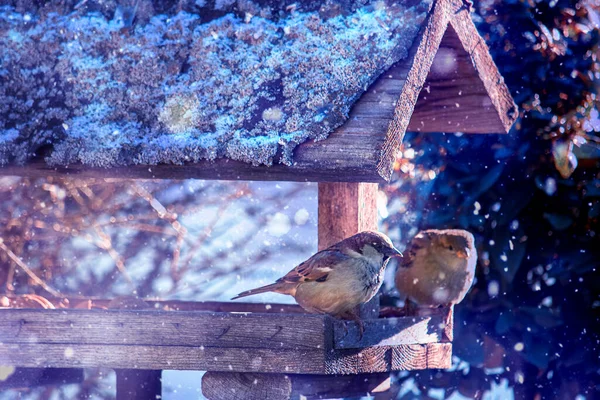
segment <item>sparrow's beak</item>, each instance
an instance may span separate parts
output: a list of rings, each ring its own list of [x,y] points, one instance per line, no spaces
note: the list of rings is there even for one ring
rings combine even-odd
[[[470,253],[469,249],[464,249],[466,250],[460,250],[457,252],[457,256],[460,258],[468,259],[470,255]]]
[[[397,248],[393,247],[387,250],[387,255],[390,257],[402,257],[403,255]]]

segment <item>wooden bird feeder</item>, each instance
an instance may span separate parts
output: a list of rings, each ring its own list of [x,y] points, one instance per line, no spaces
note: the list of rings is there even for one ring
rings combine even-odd
[[[67,370],[101,366],[117,370],[117,399],[148,399],[160,395],[160,370],[200,370],[207,371],[202,381],[202,392],[210,399],[256,399],[325,398],[363,395],[388,390],[390,371],[450,367],[452,351],[452,309],[421,311],[413,317],[380,318],[377,298],[360,310],[365,323],[365,336],[359,340],[356,324],[304,313],[298,306],[231,303],[150,302],[132,307],[114,307],[105,299],[69,299],[67,308],[63,299],[49,299],[58,309],[7,308],[0,311],[0,364],[24,368],[57,369],[63,377]],[[377,228],[376,185],[390,179],[405,131],[483,133],[507,133],[515,120],[518,110],[469,14],[468,6],[458,0],[435,0],[427,6],[415,38],[404,57],[379,76],[354,103],[346,121],[321,141],[308,140],[295,147],[292,164],[256,165],[223,158],[180,165],[134,165],[110,168],[90,167],[82,164],[48,165],[40,155],[23,165],[10,164],[0,167],[0,174],[27,176],[111,177],[141,179],[182,179],[186,178],[303,181],[319,182],[318,203],[319,213],[318,230],[320,250],[359,231]],[[289,10],[292,1],[256,1]],[[407,6],[420,4],[412,0],[398,1]]]

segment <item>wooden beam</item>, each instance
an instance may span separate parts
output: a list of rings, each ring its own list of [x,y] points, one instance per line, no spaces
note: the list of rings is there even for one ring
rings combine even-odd
[[[306,314],[306,311],[302,309],[299,305],[293,304],[269,303],[270,304],[237,302],[197,301],[165,300],[147,298],[142,300],[155,310],[174,311],[205,311],[235,313],[267,313]],[[106,309],[115,300],[95,297],[71,296],[63,297],[43,297],[43,303],[47,302],[53,306],[49,307],[40,307],[43,308],[80,309]],[[10,308],[31,308],[29,301],[22,301],[24,296],[7,294],[2,296],[8,299]],[[26,295],[26,299],[32,295]]]
[[[452,13],[450,20],[450,24],[459,39],[463,49],[469,54],[471,62],[477,72],[480,79],[484,86],[504,129],[504,132],[508,132],[518,117],[519,111],[505,83],[503,78],[493,60],[484,39],[479,35],[467,9],[464,5],[463,0],[444,0],[449,2]]]
[[[338,182],[334,183],[318,183],[318,241],[319,251],[326,248],[337,242],[364,230],[377,230],[378,221],[377,208],[377,199],[378,185],[374,183],[353,183]],[[372,300],[360,308],[360,316],[364,319],[371,319],[379,317],[379,298],[377,294]]]
[[[377,394],[384,394],[389,390],[391,381],[389,373],[376,373],[372,374],[344,375],[335,375],[331,376],[321,375],[287,375],[292,383],[292,399],[304,399],[308,400],[315,399],[352,398],[371,396]]]
[[[418,316],[412,317],[378,319],[365,321],[365,332],[370,332],[359,339],[360,335],[358,329],[355,324],[350,324],[346,321],[334,321],[334,347],[338,349],[357,349],[368,347],[391,346],[404,344],[425,343],[433,343],[450,341],[446,335],[446,318],[442,314],[430,317],[422,317]]]
[[[258,400],[319,399],[361,397],[379,393],[385,393],[390,387],[390,373],[351,375],[336,375],[330,376],[308,375],[260,374],[248,374],[213,372],[207,372],[202,379],[202,391],[204,396],[211,400]]]
[[[102,367],[118,369],[160,369],[303,374],[336,374],[386,372],[408,368],[426,368],[429,363],[426,352],[446,343],[430,343],[434,335],[441,341],[446,341],[444,326],[440,323],[448,314],[432,315],[427,323],[427,329],[421,326],[423,319],[414,317],[366,321],[366,330],[361,343],[352,340],[356,335],[351,325],[347,337],[340,326],[336,334],[332,318],[321,315],[299,314],[239,314],[179,311],[129,310],[32,309],[0,309],[0,365],[36,368],[84,368]],[[440,356],[440,360],[450,363],[449,354]],[[412,329],[409,324],[414,320],[419,327]],[[361,345],[376,344],[364,349]]]
[[[328,319],[319,315],[302,314],[281,316],[274,314],[244,314],[178,311],[178,312],[114,310],[77,310],[9,309],[0,311],[0,342],[29,343],[42,342],[48,344],[141,345],[160,346],[185,346],[225,348],[272,348],[299,350],[322,349],[329,331]]]
[[[209,371],[204,374],[202,378],[202,392],[205,397],[210,400],[261,400],[265,399],[280,400],[288,400],[291,398],[292,386],[290,379],[284,374],[265,374],[243,373],[221,372],[213,372]]]

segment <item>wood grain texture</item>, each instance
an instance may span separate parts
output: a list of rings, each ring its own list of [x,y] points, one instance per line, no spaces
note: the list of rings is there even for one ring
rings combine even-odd
[[[485,88],[497,114],[504,128],[504,132],[508,132],[518,117],[518,108],[513,99],[499,71],[490,54],[489,49],[482,37],[479,35],[467,9],[465,8],[463,0],[444,0],[449,2],[453,16],[450,20],[450,24],[456,33],[464,49],[470,56],[472,64],[475,68]]]
[[[470,55],[466,52],[457,34],[452,26],[448,26],[434,59],[430,70],[419,96],[407,129],[408,131],[431,132],[497,133],[507,133],[507,128],[504,122],[500,119],[498,111],[493,103],[487,90],[472,62]]]
[[[226,400],[305,399],[305,400],[356,397],[361,397],[379,393],[385,393],[390,387],[390,373],[352,375],[307,375],[297,374],[293,375],[219,372],[207,372],[202,379],[202,394],[210,400]]]
[[[371,347],[359,348],[357,344],[334,330],[332,318],[326,316],[304,314],[235,314],[179,311],[54,309],[0,309],[0,365],[36,368],[73,368],[102,367],[120,369],[136,369],[159,370],[165,369],[302,374],[348,374],[386,372],[399,369],[426,368],[429,364],[421,362],[424,349],[434,349],[436,365],[445,365],[451,355],[451,346],[442,351],[430,346],[446,343],[433,343],[413,345],[401,343],[431,340],[432,333],[444,341],[443,328],[439,323],[444,317],[435,309],[426,329],[420,326],[416,336],[401,338],[392,328],[411,331],[406,319],[398,318],[395,324],[381,320],[367,321],[367,327],[390,324],[386,331],[367,329],[362,343],[366,345],[388,338],[394,338],[389,344],[380,343]],[[350,330],[350,335],[357,335]]]
[[[161,300],[149,298],[142,299],[155,310],[174,311],[202,311],[223,312],[246,313],[267,313],[306,314],[306,311],[296,304],[289,304],[271,303],[267,304],[261,303],[202,301]],[[64,297],[44,297],[43,300],[48,302],[53,306],[45,308],[76,309],[106,309],[114,299],[109,299],[92,297],[72,296]],[[9,300],[10,308],[34,308],[26,305],[31,303],[27,301],[22,301],[23,296],[19,295],[6,295],[2,296]]]
[[[362,339],[359,340],[359,332],[356,324],[351,323],[344,321],[334,321],[334,347],[337,349],[354,349],[375,346],[391,346],[405,344],[417,344],[443,342],[448,341],[446,333],[446,319],[442,316],[437,315],[430,317],[412,317],[377,319],[365,321],[364,326],[365,330]]]
[[[45,343],[115,345],[193,346],[216,347],[294,349],[302,350],[321,349],[326,340],[328,319],[324,316],[307,314],[287,315],[284,319],[277,315],[263,314],[246,314],[195,312],[177,312],[114,310],[39,310],[25,309],[17,310],[9,309],[0,311],[0,341],[4,343]]]
[[[326,368],[328,374],[350,374],[373,373],[406,370],[415,370],[431,368],[449,368],[451,365],[452,343],[430,343],[428,344],[408,344],[392,346],[369,347],[362,349],[348,349],[331,351],[327,355]]]
[[[365,230],[377,230],[377,205],[376,201],[378,185],[374,183],[357,183],[336,182],[332,183],[319,183],[318,188],[318,246],[320,251],[348,237]]]
[[[188,346],[119,345],[53,344],[39,343],[3,343],[0,347],[0,362],[4,365],[12,365],[37,368],[94,368],[99,367],[110,368],[159,370],[182,370],[251,372],[320,374],[324,373],[324,350],[280,350],[249,348],[220,348]]]
[[[389,373],[377,373],[373,374],[343,375],[287,375],[292,383],[292,399],[304,399],[308,400],[317,399],[348,398],[354,398],[386,393],[389,390],[391,381]]]
[[[435,2],[433,10],[430,14],[419,35],[420,39],[419,44],[411,49],[409,56],[411,67],[397,102],[393,118],[388,127],[385,141],[382,147],[377,168],[380,174],[387,182],[391,177],[394,162],[396,158],[413,112],[415,105],[440,44],[448,23],[450,10],[447,0],[439,0]]]
[[[461,0],[437,0],[425,26],[421,27],[420,43],[412,48],[409,59],[411,66],[397,104],[393,119],[389,125],[378,165],[378,171],[385,180],[390,179],[394,162],[406,131],[437,132],[496,133],[507,133],[518,116],[518,111],[505,83],[492,59],[488,49],[472,21],[468,9]]]
[[[264,374],[242,373],[214,372],[210,371],[203,375],[202,380],[202,392],[205,397],[210,400],[262,400],[266,399],[281,400],[289,400],[292,395],[292,384],[290,379],[285,374]]]
[[[335,182],[331,183],[318,183],[318,246],[320,251],[348,237],[365,230],[377,230],[378,217],[377,212],[377,203],[378,183],[358,183]],[[365,304],[360,306],[359,314],[363,320],[377,318],[379,314],[379,298],[377,294],[372,300]]]

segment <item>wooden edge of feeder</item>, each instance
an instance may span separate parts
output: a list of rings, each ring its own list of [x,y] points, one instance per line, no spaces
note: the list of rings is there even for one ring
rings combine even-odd
[[[508,133],[518,117],[519,111],[501,74],[492,58],[488,47],[484,40],[479,34],[462,0],[446,0],[451,2],[451,9],[453,13],[449,23],[456,33],[465,50],[470,56],[475,69],[484,85],[497,113],[506,133]]]
[[[358,345],[355,323],[348,322],[348,335],[343,335],[343,326],[328,316],[307,314],[251,313],[235,313],[115,309],[101,310],[63,309],[57,310],[35,309],[2,309],[0,313],[0,337],[3,344],[0,348],[0,365],[11,365],[19,367],[66,368],[103,367],[117,369],[136,369],[159,370],[165,369],[314,374],[348,374],[382,372],[410,368],[427,368],[431,365],[442,365],[431,357],[441,348],[447,348],[449,338],[445,333],[449,325],[442,325],[440,314],[425,319],[419,317],[367,320],[365,334]],[[412,327],[413,321],[421,322],[416,329]]]
[[[482,127],[480,133],[507,133],[518,117],[518,110],[503,79],[489,53],[489,49],[473,24],[468,9],[462,0],[437,0],[426,22],[421,29],[418,46],[413,46],[409,59],[411,67],[397,103],[393,118],[389,124],[377,167],[379,175],[386,181],[390,181],[394,163],[399,152],[406,131],[411,130],[427,132],[446,131],[440,126],[433,124],[433,129],[420,129],[419,122],[413,120],[421,118],[413,114],[426,80],[430,74],[433,61],[448,30],[453,28],[462,44],[463,49],[469,54],[476,73],[483,83],[501,124],[498,130],[493,124],[488,127]],[[456,83],[455,87],[460,89],[460,83]]]

